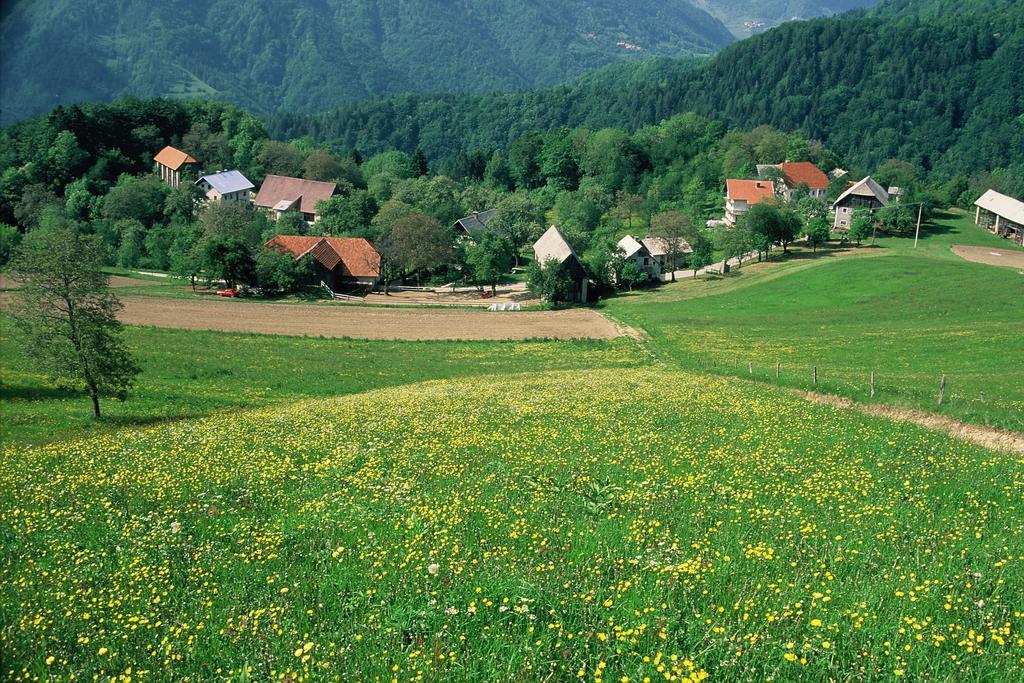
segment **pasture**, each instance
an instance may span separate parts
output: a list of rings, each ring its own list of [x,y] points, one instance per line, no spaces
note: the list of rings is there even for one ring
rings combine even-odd
[[[817,392],[841,395],[861,402],[877,402],[937,412],[963,421],[1024,432],[1024,278],[1016,270],[968,262],[951,252],[953,243],[1010,249],[1012,245],[976,227],[967,216],[959,214],[945,216],[924,232],[916,251],[908,238],[885,238],[870,246],[820,250],[816,255],[802,248],[783,263],[747,265],[729,277],[673,283],[654,293],[622,297],[606,302],[606,310],[617,319],[650,334],[650,348],[667,364],[682,368],[755,379],[803,389],[813,389],[813,368],[818,370]],[[948,376],[943,405],[936,405],[942,374]],[[876,395],[870,398],[870,376],[875,371]]]

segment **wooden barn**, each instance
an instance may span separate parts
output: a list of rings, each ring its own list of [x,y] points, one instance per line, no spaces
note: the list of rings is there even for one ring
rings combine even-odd
[[[570,300],[583,302],[587,302],[589,277],[585,267],[572,247],[557,228],[553,224],[533,245],[534,256],[537,263],[543,267],[547,263],[553,260],[561,264],[565,265],[574,283],[574,294]]]

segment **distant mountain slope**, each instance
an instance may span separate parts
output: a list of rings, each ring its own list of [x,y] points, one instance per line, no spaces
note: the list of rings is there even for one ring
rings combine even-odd
[[[864,8],[878,4],[879,0],[691,0],[695,5],[703,9],[723,22],[737,37],[744,37],[795,19],[809,19],[833,15],[852,10]]]
[[[477,97],[409,96],[349,104],[312,116],[283,115],[271,123],[278,136],[293,137],[309,134],[342,148],[373,152],[393,148],[411,150],[420,144],[432,158],[450,157],[459,151],[505,147],[524,132],[568,125],[639,127],[690,110],[745,128],[766,124],[815,136],[847,155],[850,162],[869,167],[892,156],[906,159],[926,170],[963,173],[1024,164],[1024,2],[998,15],[927,19],[908,16],[878,18],[854,16],[791,23],[732,45],[704,63],[668,59],[613,66],[551,90]]]
[[[734,39],[722,23],[685,0],[354,0],[123,0],[115,4],[104,0],[10,0],[0,10],[0,120],[7,122],[50,109],[60,103],[111,99],[121,94],[219,96],[264,114],[282,110],[313,111],[342,101],[403,92],[453,92],[476,93],[546,87],[615,61],[655,55],[676,56],[713,53]]]

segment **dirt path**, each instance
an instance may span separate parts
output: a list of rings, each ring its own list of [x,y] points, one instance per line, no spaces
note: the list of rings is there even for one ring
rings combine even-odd
[[[262,333],[301,336],[346,337],[367,339],[446,340],[514,340],[548,338],[566,339],[575,338],[610,339],[622,334],[614,324],[591,309],[571,309],[562,311],[500,312],[461,310],[365,307],[331,304],[274,304],[224,300],[193,300],[153,297],[126,296],[121,298],[124,308],[119,318],[127,324],[187,329]]]
[[[1024,435],[976,425],[966,424],[948,417],[911,409],[901,408],[877,404],[861,404],[839,396],[820,394],[813,392],[800,392],[806,399],[820,403],[855,409],[866,414],[894,420],[910,422],[929,429],[945,432],[957,438],[997,451],[1024,454]]]
[[[950,248],[955,254],[966,260],[983,264],[1019,268],[1024,269],[1024,251],[972,246],[954,245]]]
[[[135,287],[140,286],[159,286],[168,284],[151,280],[139,279],[116,275],[110,277],[109,281],[111,288]],[[20,287],[20,284],[7,275],[0,275],[0,289],[16,289]]]

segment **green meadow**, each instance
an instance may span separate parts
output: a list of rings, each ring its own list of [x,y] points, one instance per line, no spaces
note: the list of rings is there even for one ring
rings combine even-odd
[[[0,430],[6,443],[42,443],[129,427],[197,417],[215,412],[234,412],[269,404],[347,394],[433,379],[555,370],[587,370],[599,367],[634,367],[646,362],[646,355],[629,340],[507,342],[381,341],[332,339],[126,327],[127,340],[143,371],[126,401],[107,400],[102,403],[104,415],[99,421],[92,420],[85,391],[54,389],[20,356],[18,333],[8,319],[0,317],[3,364],[0,370]]]
[[[909,238],[884,238],[861,247],[823,248],[815,254],[801,247],[780,263],[746,265],[728,276],[669,284],[657,291],[610,299],[604,306],[612,316],[649,334],[649,348],[665,363],[677,367],[759,380],[804,389],[813,389],[813,371],[817,367],[819,392],[937,412],[968,422],[1024,431],[1024,278],[1017,270],[968,262],[949,251],[952,244],[1014,248],[1011,244],[974,226],[970,218],[961,213],[945,215],[923,230],[917,249]],[[942,406],[937,405],[941,376],[948,377]],[[875,372],[876,393],[870,399],[870,373]]]

